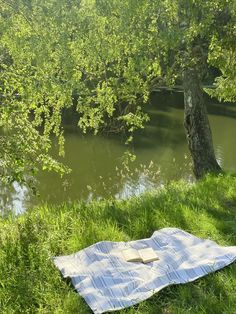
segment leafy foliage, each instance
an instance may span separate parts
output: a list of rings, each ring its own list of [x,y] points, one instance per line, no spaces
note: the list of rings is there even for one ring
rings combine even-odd
[[[213,94],[227,100],[234,100],[235,65],[235,55],[233,41],[235,35],[234,6],[229,0],[217,0],[204,2],[196,0],[164,0],[160,1],[142,0],[83,0],[79,1],[71,0],[20,0],[16,2],[2,0],[0,12],[0,126],[2,130],[0,138],[2,149],[0,153],[0,177],[6,181],[24,180],[24,173],[29,171],[34,172],[39,168],[56,170],[62,173],[69,170],[50,157],[51,135],[58,139],[59,154],[63,155],[64,138],[61,118],[63,110],[75,105],[80,117],[77,125],[85,132],[91,128],[95,133],[102,129],[116,126],[117,131],[128,130],[129,134],[127,142],[131,141],[133,134],[137,128],[143,127],[148,118],[141,108],[147,101],[154,85],[173,84],[177,80],[181,80],[183,68],[195,64],[205,69],[207,60],[222,71],[222,76],[216,80],[217,89]]]
[[[215,96],[222,100],[236,102],[236,92],[235,88],[236,82],[236,21],[236,5],[235,1],[232,1],[231,6],[226,10],[222,12],[221,18],[227,21],[224,26],[219,33],[214,35],[211,40],[209,58],[209,63],[218,68],[221,72],[221,76],[217,77],[215,83],[216,89],[212,91],[208,91],[209,95]]]

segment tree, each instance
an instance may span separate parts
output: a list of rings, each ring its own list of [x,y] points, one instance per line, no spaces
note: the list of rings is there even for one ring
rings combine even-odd
[[[0,140],[1,144],[0,159],[0,177],[3,182],[10,183],[16,180],[21,183],[29,180],[24,174],[33,174],[40,168],[59,171],[61,174],[68,170],[67,168],[50,157],[51,134],[56,135],[60,147],[59,154],[63,155],[63,131],[61,127],[61,110],[71,102],[71,93],[68,92],[70,83],[65,83],[63,75],[59,75],[61,58],[65,58],[66,48],[55,51],[55,46],[58,41],[59,32],[52,31],[56,26],[56,22],[60,24],[60,17],[54,20],[50,20],[50,7],[52,3],[48,2],[49,8],[44,1],[19,1],[15,3],[8,1],[1,1],[0,18],[0,92],[1,96],[0,119],[1,133]],[[60,12],[63,8],[55,4],[54,13]],[[60,56],[56,55],[59,50],[61,52]],[[66,30],[63,35],[66,36]]]
[[[80,115],[78,123],[84,132],[92,128],[95,133],[111,126],[117,130],[129,130],[128,142],[132,140],[133,134],[137,128],[143,127],[148,118],[142,109],[148,98],[153,86],[175,84],[176,80],[183,83],[185,103],[185,112],[184,123],[196,177],[200,178],[208,172],[217,172],[221,170],[215,158],[210,128],[204,103],[202,83],[208,71],[208,63],[222,70],[222,76],[216,80],[216,90],[208,92],[222,98],[234,100],[235,95],[233,84],[236,72],[230,67],[235,61],[235,53],[233,49],[235,30],[235,4],[225,0],[217,0],[205,2],[198,0],[162,0],[158,1],[144,0],[59,0],[20,0],[16,4],[3,1],[0,13],[0,51],[1,55],[0,82],[2,98],[0,124],[11,136],[2,134],[1,139],[3,149],[1,153],[1,176],[10,180],[22,180],[26,169],[37,170],[38,166],[60,170],[64,170],[61,165],[50,159],[50,137],[53,133],[58,139],[61,154],[63,154],[63,130],[61,124],[61,112],[74,104]],[[227,65],[223,62],[227,55]]]

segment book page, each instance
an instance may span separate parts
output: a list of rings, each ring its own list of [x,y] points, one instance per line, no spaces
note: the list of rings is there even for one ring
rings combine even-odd
[[[122,254],[124,258],[127,262],[142,262],[142,258],[140,257],[139,252],[138,250],[131,248],[126,249],[122,250]]]
[[[151,248],[146,248],[138,250],[139,254],[142,259],[143,263],[147,263],[158,260],[159,259],[155,251]]]

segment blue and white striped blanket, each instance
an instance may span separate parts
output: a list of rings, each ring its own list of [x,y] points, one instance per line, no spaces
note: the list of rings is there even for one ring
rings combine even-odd
[[[186,232],[176,228],[165,228],[153,233],[152,237],[140,240],[128,242],[111,242],[105,241],[97,243],[72,255],[55,257],[54,260],[55,265],[59,268],[64,277],[70,277],[75,288],[82,297],[83,297],[94,313],[100,313],[122,309],[140,302],[150,297],[155,293],[169,285],[187,283],[214,271],[221,269],[236,260],[236,246],[226,247],[219,246],[215,242],[198,238]],[[121,250],[129,247],[137,249],[148,247],[152,247],[156,252],[160,259],[156,261],[146,264],[138,262],[126,262],[122,256]]]

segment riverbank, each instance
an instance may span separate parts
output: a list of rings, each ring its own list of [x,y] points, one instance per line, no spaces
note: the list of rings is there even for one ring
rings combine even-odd
[[[0,305],[1,313],[71,313],[88,314],[92,312],[67,281],[63,280],[51,260],[51,256],[70,254],[101,240],[124,241],[148,237],[156,230],[165,227],[179,227],[197,236],[214,240],[223,245],[236,245],[236,178],[231,176],[220,176],[216,178],[210,176],[195,185],[190,185],[185,182],[176,182],[159,191],[144,194],[138,197],[120,201],[110,200],[92,202],[88,204],[82,203],[67,204],[55,207],[42,206],[26,213],[17,218],[11,217],[5,220],[0,219]],[[224,269],[190,284],[168,287],[148,300],[134,307],[118,313],[146,314],[201,313],[227,314],[235,313],[236,305],[236,263]]]

